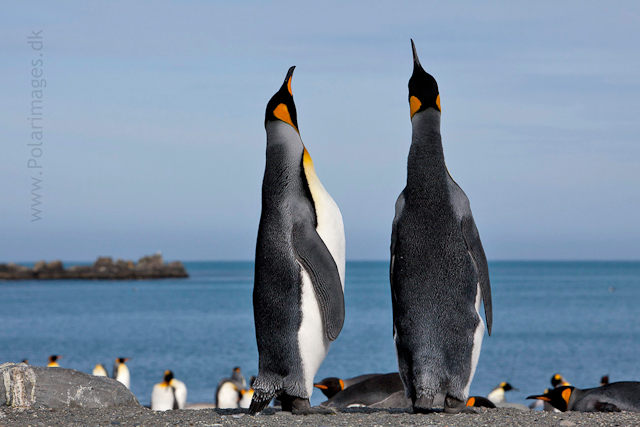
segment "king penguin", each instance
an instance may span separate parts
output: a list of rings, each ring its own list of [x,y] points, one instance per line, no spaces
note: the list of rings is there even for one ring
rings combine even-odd
[[[60,367],[60,366],[57,361],[62,358],[64,357],[60,355],[50,355],[48,359],[49,361],[47,367]]]
[[[407,185],[398,198],[392,227],[390,276],[393,314],[394,336],[400,373],[407,397],[411,399],[414,412],[431,412],[434,398],[439,391],[446,394],[444,412],[457,413],[464,409],[478,360],[485,327],[479,311],[483,299],[489,335],[492,327],[492,309],[488,265],[466,195],[449,174],[445,163],[440,128],[441,109],[438,87],[435,79],[423,70],[412,41],[414,68],[409,83],[409,99],[412,128],[412,140],[408,158]]]
[[[108,377],[108,374],[106,368],[101,364],[96,364],[96,365],[93,370],[92,373],[94,376],[101,376]]]
[[[309,412],[314,376],[327,354],[331,343],[337,338],[343,326],[345,313],[344,302],[345,242],[343,221],[338,207],[319,181],[312,160],[301,139],[298,129],[297,115],[291,89],[292,74],[295,67],[291,67],[280,89],[267,104],[265,123],[267,136],[266,163],[262,191],[262,209],[257,239],[253,299],[255,326],[259,357],[259,373],[254,384],[254,394],[249,413],[255,414],[265,408],[274,397],[279,396],[284,411]]]
[[[187,389],[185,384],[181,381],[174,379],[172,371],[168,370],[164,372],[163,382],[157,384],[153,387],[151,399],[151,409],[157,411],[162,411],[176,409],[184,409],[187,396]]]
[[[513,388],[513,386],[506,382],[502,382],[497,386],[487,395],[487,399],[493,402],[495,404],[504,403],[508,402],[506,400],[505,393],[512,390],[519,391],[518,389]]]
[[[314,387],[320,389],[323,394],[330,399],[338,393],[353,385],[357,384],[368,379],[378,376],[382,374],[364,374],[356,377],[345,379],[334,377],[329,377],[324,379],[318,383],[314,383]]]
[[[113,372],[113,378],[125,385],[129,390],[130,386],[130,373],[128,368],[125,363],[131,359],[127,358],[116,358],[115,360]]]
[[[601,412],[618,412],[623,411],[640,412],[640,382],[614,382],[599,387],[588,389],[581,389],[571,386],[560,386],[553,389],[542,395],[527,396],[527,399],[535,399],[542,400],[549,403],[560,411]]]

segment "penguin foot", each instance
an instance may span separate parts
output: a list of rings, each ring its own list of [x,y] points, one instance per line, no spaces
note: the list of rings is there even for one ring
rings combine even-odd
[[[432,407],[433,401],[433,397],[422,396],[417,399],[414,399],[413,404],[413,409],[414,413],[419,414],[417,413],[426,414],[435,412]]]
[[[282,406],[282,411],[290,412],[299,411],[306,411],[311,409],[310,403],[308,398],[306,399],[293,396],[284,393],[279,396]]]
[[[461,412],[467,408],[465,401],[449,396],[445,397],[444,410],[445,413],[453,414],[457,414]],[[473,411],[468,413],[477,413],[474,409]]]

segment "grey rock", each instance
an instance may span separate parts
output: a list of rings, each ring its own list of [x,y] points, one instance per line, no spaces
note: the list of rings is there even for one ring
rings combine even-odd
[[[105,377],[98,377],[70,369],[38,367],[24,364],[5,363],[0,366],[0,406],[6,406],[22,408],[78,409],[98,408],[116,406],[140,406],[135,396],[122,384],[116,380]]]

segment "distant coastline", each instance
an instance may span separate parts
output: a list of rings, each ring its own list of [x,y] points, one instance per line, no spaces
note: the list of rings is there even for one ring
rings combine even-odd
[[[136,264],[130,260],[119,259],[114,262],[111,257],[98,257],[92,265],[75,265],[65,268],[61,260],[55,260],[50,262],[38,261],[32,268],[14,263],[0,264],[0,280],[68,280],[72,279],[85,280],[128,280],[174,278],[188,278],[189,276],[182,262],[178,261],[165,263],[161,254],[141,257]]]

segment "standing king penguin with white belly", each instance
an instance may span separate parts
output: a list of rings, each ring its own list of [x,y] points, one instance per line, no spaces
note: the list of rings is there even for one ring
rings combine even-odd
[[[259,373],[253,386],[255,391],[250,407],[250,413],[255,414],[265,408],[274,397],[279,396],[284,411],[311,412],[309,400],[313,390],[314,378],[333,341],[337,338],[343,326],[345,313],[344,302],[345,242],[343,222],[338,207],[319,181],[310,156],[303,144],[298,129],[297,116],[291,89],[292,74],[295,67],[291,67],[280,90],[272,97],[267,106],[265,124],[267,136],[266,163],[262,191],[262,209],[257,241],[253,298],[254,316],[259,357]]]
[[[432,412],[433,400],[438,391],[446,394],[444,412],[457,413],[464,409],[478,360],[485,327],[479,312],[481,300],[483,300],[489,335],[492,327],[491,294],[487,262],[466,195],[451,177],[445,164],[440,128],[441,109],[438,87],[434,78],[422,69],[412,40],[414,67],[409,83],[409,98],[412,127],[412,141],[408,158],[407,184],[397,201],[392,229],[390,277],[393,309],[394,336],[400,373],[407,397],[412,400],[414,413]]]

